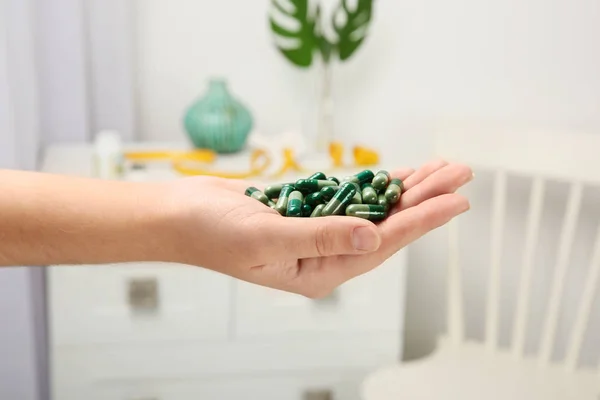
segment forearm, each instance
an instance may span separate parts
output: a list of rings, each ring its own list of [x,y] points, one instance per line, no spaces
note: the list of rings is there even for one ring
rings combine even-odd
[[[168,233],[168,211],[161,199],[159,184],[146,184],[85,179],[26,172],[0,170],[0,266],[28,265],[33,266],[68,264],[97,264],[139,261],[157,261],[165,258],[165,251],[172,239]]]

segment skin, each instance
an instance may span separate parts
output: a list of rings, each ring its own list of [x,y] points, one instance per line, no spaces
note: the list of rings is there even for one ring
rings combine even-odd
[[[364,219],[342,216],[315,218],[283,218],[277,212],[243,193],[248,186],[264,187],[250,182],[207,177],[195,177],[156,183],[105,181],[0,169],[0,266],[89,265],[135,262],[171,262],[206,268],[249,282],[314,298],[324,297],[346,281],[371,271],[404,247],[468,210],[470,206],[468,200],[455,192],[474,177],[468,166],[438,160],[427,164],[417,170],[401,169],[391,174],[405,181],[406,191],[387,219],[377,225]]]

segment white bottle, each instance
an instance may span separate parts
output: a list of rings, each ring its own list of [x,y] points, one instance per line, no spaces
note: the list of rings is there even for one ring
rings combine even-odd
[[[121,137],[119,133],[115,131],[102,131],[95,136],[93,160],[94,166],[94,176],[101,179],[120,179],[124,171],[124,154]]]

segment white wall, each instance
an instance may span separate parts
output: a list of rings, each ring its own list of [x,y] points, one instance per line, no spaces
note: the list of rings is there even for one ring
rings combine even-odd
[[[528,123],[594,126],[599,123],[600,80],[595,79],[600,61],[592,39],[598,35],[598,2],[594,0],[561,1],[515,0],[500,2],[426,0],[419,2],[378,1],[371,38],[350,63],[336,68],[337,127],[344,138],[366,140],[365,133],[378,134],[375,142],[382,145],[403,136],[395,151],[404,162],[415,160],[414,152],[424,149],[423,130],[432,120],[472,118]],[[182,137],[180,120],[185,107],[203,91],[207,77],[215,74],[228,76],[233,91],[249,104],[257,116],[259,129],[268,133],[276,133],[289,127],[309,127],[315,73],[300,71],[289,65],[274,49],[266,20],[268,0],[252,1],[145,0],[137,2],[138,74],[141,136],[153,139]]]
[[[84,13],[86,24],[89,76],[90,126],[92,135],[102,130],[117,130],[127,139],[133,138],[136,133],[135,89],[134,84],[136,79],[133,68],[135,64],[134,35],[135,17],[133,13],[133,2],[118,0],[86,0],[82,3],[85,7]]]
[[[138,79],[139,124],[142,137],[153,139],[184,137],[180,122],[185,109],[196,97],[204,92],[207,77],[222,75],[229,79],[231,90],[252,108],[257,120],[257,129],[268,134],[276,134],[286,129],[304,129],[309,136],[314,134],[315,93],[318,82],[318,70],[304,71],[290,65],[274,48],[267,21],[268,0],[247,1],[225,0],[219,2],[187,0],[146,0],[137,2]],[[415,113],[417,106],[406,93],[414,87],[412,75],[419,69],[415,59],[407,63],[404,48],[407,41],[398,23],[405,15],[403,7],[390,3],[381,3],[372,37],[356,58],[347,65],[336,66],[334,89],[337,105],[337,127],[341,137],[364,140],[364,132],[376,132],[380,137],[374,141],[382,144],[402,126],[412,126],[423,113]],[[417,132],[411,133],[407,140],[414,142],[411,150],[423,150]],[[413,158],[413,152],[399,148],[399,154]]]

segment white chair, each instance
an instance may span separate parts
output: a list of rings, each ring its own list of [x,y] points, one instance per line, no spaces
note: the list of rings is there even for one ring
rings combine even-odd
[[[395,400],[399,399],[422,400],[526,400],[600,400],[600,370],[580,366],[580,353],[600,282],[600,226],[596,237],[593,251],[581,292],[580,302],[576,310],[575,323],[570,328],[565,357],[558,362],[552,360],[564,289],[584,187],[600,185],[600,134],[558,133],[546,132],[519,134],[507,130],[492,133],[470,130],[439,133],[435,139],[437,155],[449,160],[462,162],[494,172],[494,188],[491,220],[490,267],[485,315],[485,333],[483,341],[466,340],[461,269],[459,265],[457,219],[449,225],[447,319],[449,328],[445,336],[439,338],[434,353],[426,358],[380,369],[367,377],[362,387],[363,400]],[[570,188],[554,265],[547,266],[553,268],[548,300],[537,355],[524,354],[525,340],[528,330],[528,312],[532,299],[532,281],[536,249],[547,182],[556,180],[570,183]],[[532,181],[519,281],[510,348],[499,347],[500,281],[508,175],[526,176]],[[594,339],[600,347],[600,336]]]

